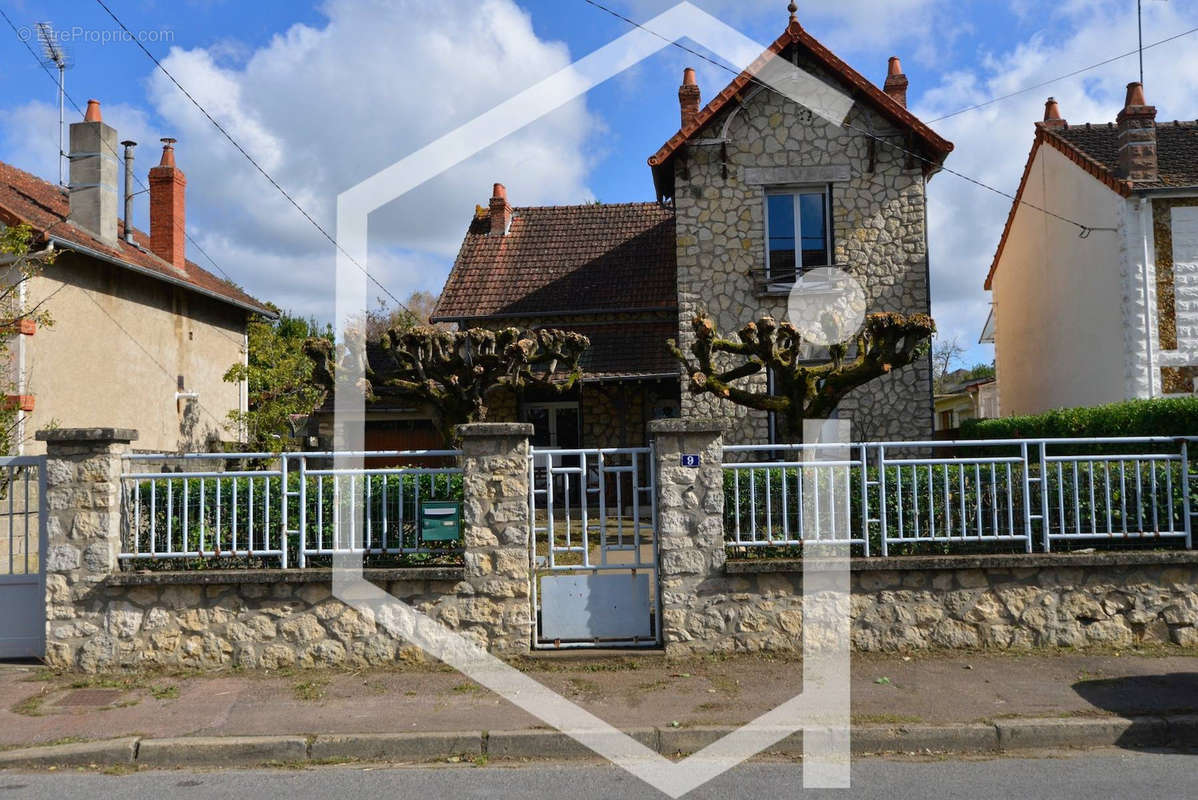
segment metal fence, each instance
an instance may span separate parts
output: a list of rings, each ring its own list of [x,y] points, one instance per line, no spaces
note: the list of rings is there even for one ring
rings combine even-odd
[[[188,454],[184,455],[134,454],[125,456],[125,472],[122,476],[124,522],[122,560],[241,560],[246,567],[256,560],[284,567],[308,567],[314,560],[323,566],[336,553],[360,553],[373,556],[444,555],[459,552],[460,547],[428,547],[420,542],[418,523],[421,504],[429,500],[461,500],[461,468],[456,465],[460,450],[317,453]],[[361,458],[365,464],[387,461],[412,463],[404,466],[337,468],[335,458]]]
[[[44,458],[38,456],[0,457],[0,577],[11,576],[37,575],[41,569],[41,539],[43,532],[42,505],[45,493],[45,477]]]
[[[1063,543],[1169,543],[1192,547],[1193,496],[1196,484],[1188,453],[1193,439],[1160,437],[1139,438],[942,441],[831,445],[730,446],[725,448],[725,537],[729,547],[796,547],[810,541],[843,541],[858,546],[862,555],[1008,549],[1049,552]],[[846,446],[850,458],[838,461],[812,459],[813,449]],[[842,523],[830,540],[820,521],[839,516]],[[832,505],[822,516],[812,517],[809,509],[818,502]]]

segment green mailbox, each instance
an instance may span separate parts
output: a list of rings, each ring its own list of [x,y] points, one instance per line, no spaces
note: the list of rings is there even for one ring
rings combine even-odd
[[[461,538],[461,503],[454,501],[427,501],[421,504],[420,534],[422,543],[435,542],[455,542]]]

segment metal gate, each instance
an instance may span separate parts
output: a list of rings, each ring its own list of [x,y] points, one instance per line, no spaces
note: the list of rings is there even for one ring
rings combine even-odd
[[[0,658],[41,658],[44,654],[46,621],[44,592],[46,527],[44,510],[45,498],[45,460],[43,456],[0,458]]]
[[[532,519],[530,554],[533,563],[531,597],[534,625],[533,648],[622,647],[653,647],[660,644],[660,595],[657,583],[658,538],[656,534],[656,485],[652,448],[530,449],[530,508]]]

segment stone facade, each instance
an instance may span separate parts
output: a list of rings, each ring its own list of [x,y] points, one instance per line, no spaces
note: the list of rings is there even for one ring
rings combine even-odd
[[[786,316],[787,295],[760,292],[766,260],[764,219],[765,192],[772,187],[810,186],[831,188],[833,262],[859,281],[867,295],[867,312],[929,313],[925,178],[919,161],[909,165],[906,155],[885,146],[870,147],[871,139],[849,128],[833,126],[793,102],[770,91],[749,91],[743,103],[725,108],[705,128],[704,138],[692,139],[675,160],[675,194],[680,338],[685,349],[693,340],[689,322],[697,312],[710,313],[722,333],[733,334],[747,322],[768,314],[783,320]],[[932,432],[931,366],[927,358],[858,389],[841,404],[839,416],[852,419],[855,439],[928,439]],[[728,438],[731,443],[767,443],[768,416],[709,396],[695,396],[683,391],[683,416],[714,417],[731,421]],[[899,141],[904,134],[879,115],[857,103],[845,123]],[[834,84],[812,64],[798,65]],[[757,377],[758,386],[765,387],[764,375]]]

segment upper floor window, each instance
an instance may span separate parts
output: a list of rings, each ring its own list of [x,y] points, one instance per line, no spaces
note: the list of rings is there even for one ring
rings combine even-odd
[[[830,265],[830,251],[828,217],[828,193],[825,189],[805,190],[770,190],[766,196],[767,277],[771,279],[792,279],[805,269]]]

